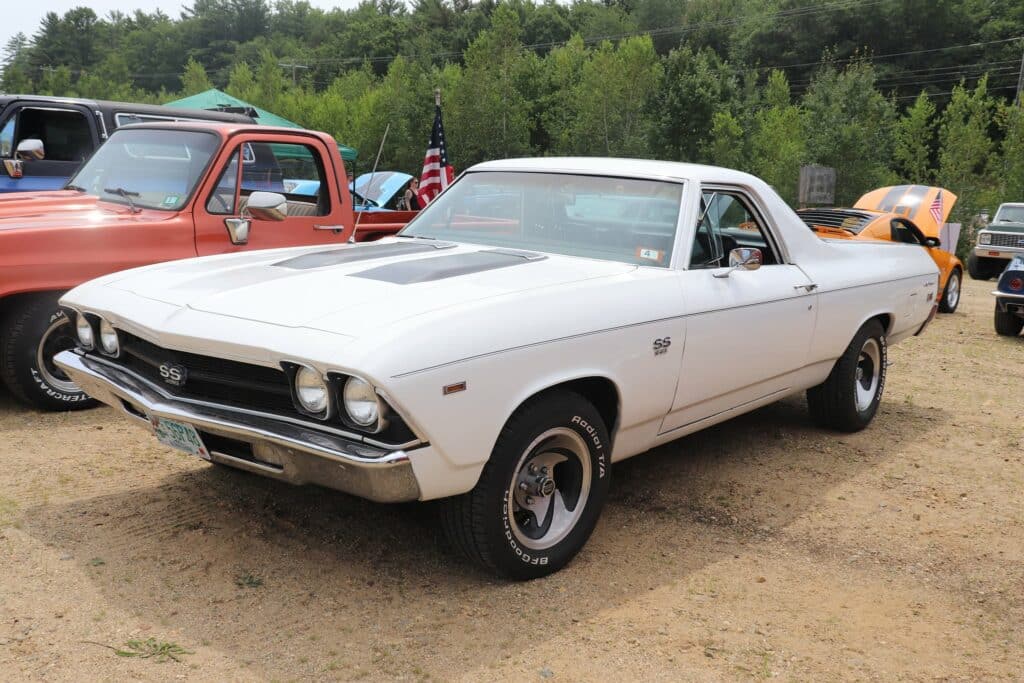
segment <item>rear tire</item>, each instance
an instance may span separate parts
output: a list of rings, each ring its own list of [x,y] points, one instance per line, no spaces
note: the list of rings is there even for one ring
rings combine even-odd
[[[995,307],[994,316],[994,324],[995,330],[999,335],[1013,337],[1019,336],[1024,327],[1024,318],[1007,311],[1001,311],[998,302]]]
[[[887,347],[884,329],[876,319],[862,326],[835,365],[825,382],[807,391],[808,406],[813,421],[820,426],[847,432],[859,431],[867,426],[876,414],[884,389],[887,370]]]
[[[962,274],[959,268],[955,268],[950,275],[947,281],[939,307],[939,311],[945,313],[953,313],[957,308],[960,300],[962,289]]]
[[[968,257],[967,265],[969,274],[972,279],[979,280],[989,280],[997,276],[1002,272],[1005,262],[1001,260],[979,257],[972,253]]]
[[[610,479],[610,439],[602,418],[592,404],[577,393],[560,391],[543,394],[519,409],[506,423],[475,487],[470,492],[442,501],[441,520],[450,544],[483,569],[514,580],[535,579],[557,571],[567,564],[587,542],[606,500]]]
[[[14,397],[27,404],[43,410],[56,411],[85,409],[97,405],[97,401],[89,397],[58,368],[53,363],[52,357],[58,352],[75,346],[74,330],[70,316],[71,312],[58,305],[59,292],[27,298],[16,303],[7,311],[2,323],[4,335],[0,349],[0,376]]]

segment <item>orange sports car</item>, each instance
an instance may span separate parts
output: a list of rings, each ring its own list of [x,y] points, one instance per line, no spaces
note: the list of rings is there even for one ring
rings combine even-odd
[[[823,237],[847,239],[867,239],[919,244],[926,248],[939,269],[941,297],[938,310],[947,313],[955,311],[959,303],[964,269],[963,263],[940,243],[940,231],[957,199],[956,195],[942,188],[919,185],[903,185],[876,189],[862,196],[852,208],[814,208],[797,210],[798,214],[809,226]],[[952,250],[956,245],[948,245]]]

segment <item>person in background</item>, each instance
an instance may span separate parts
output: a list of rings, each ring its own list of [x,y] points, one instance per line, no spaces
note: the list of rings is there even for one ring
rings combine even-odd
[[[413,177],[408,186],[404,194],[403,201],[403,206],[405,210],[419,211],[421,207],[417,193],[419,186],[419,178]]]

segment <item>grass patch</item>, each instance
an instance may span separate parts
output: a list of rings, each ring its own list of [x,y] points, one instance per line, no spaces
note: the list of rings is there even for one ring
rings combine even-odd
[[[18,509],[18,503],[14,500],[0,495],[0,528],[11,525],[13,522]]]
[[[235,582],[238,587],[245,588],[257,588],[263,585],[263,579],[252,572],[244,572],[235,577]]]
[[[115,654],[122,657],[133,657],[143,659],[153,659],[159,663],[163,663],[169,660],[180,662],[180,655],[195,654],[191,651],[186,650],[176,643],[160,641],[153,637],[142,640],[128,640],[122,648],[114,649]]]

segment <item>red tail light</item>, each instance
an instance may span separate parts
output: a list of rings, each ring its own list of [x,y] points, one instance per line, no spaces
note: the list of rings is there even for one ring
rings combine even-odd
[[[1018,291],[1024,289],[1024,279],[1018,278],[1014,278],[1009,281],[1008,285],[1011,290]]]

